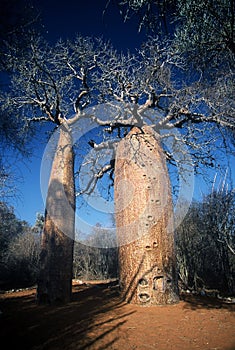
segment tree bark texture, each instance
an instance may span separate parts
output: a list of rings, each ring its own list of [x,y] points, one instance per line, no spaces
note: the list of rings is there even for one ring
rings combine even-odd
[[[114,188],[115,196],[116,218],[117,235],[119,246],[119,265],[121,294],[126,301],[142,305],[172,304],[179,301],[176,265],[176,259],[174,243],[174,236],[173,213],[170,182],[164,154],[161,145],[159,136],[149,125],[141,128],[134,127],[127,136],[119,144],[117,149],[115,167],[115,184]]]
[[[69,128],[65,125],[60,127],[60,134],[52,165],[48,189],[45,214],[45,221],[42,236],[42,248],[40,258],[40,270],[38,284],[37,295],[39,303],[64,303],[69,302],[71,298],[72,282],[73,253],[74,235],[75,209],[74,169],[74,157],[72,139]]]

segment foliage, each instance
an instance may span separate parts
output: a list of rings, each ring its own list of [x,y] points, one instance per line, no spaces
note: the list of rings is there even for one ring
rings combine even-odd
[[[30,226],[24,221],[19,220],[15,215],[12,207],[8,207],[5,203],[1,202],[0,206],[0,279],[1,287],[5,288],[8,287],[16,287],[28,285],[35,283],[37,278],[38,268],[39,250],[40,236],[32,232]]]
[[[235,109],[234,100],[235,89],[234,91],[235,53],[235,4],[233,0],[208,1],[202,0],[198,1],[194,0],[190,0],[184,1],[178,0],[178,9],[177,16],[179,22],[175,32],[174,45],[187,59],[188,63],[194,70],[198,72],[202,98],[208,101],[214,101],[210,104],[212,105],[214,116],[221,112],[221,107],[226,103],[226,107],[224,110],[227,119],[234,120],[234,113]],[[234,135],[234,127],[233,129],[232,139]]]
[[[38,212],[35,224],[32,228],[24,221],[19,220],[15,215],[13,208],[2,202],[0,208],[0,220],[1,224],[0,229],[0,288],[11,288],[28,286],[36,283],[38,278],[39,266],[40,242],[44,220],[44,216]],[[112,232],[97,225],[86,239],[81,242],[75,242],[74,249],[74,262],[73,266],[74,272],[74,277],[87,280],[94,279],[105,279],[117,277],[118,262],[116,242]]]
[[[1,252],[7,249],[12,239],[23,233],[28,227],[27,223],[18,219],[17,218],[14,213],[14,211],[12,207],[8,207],[7,203],[1,202],[0,203],[0,223],[1,221],[0,230],[0,250]]]
[[[36,235],[41,236],[43,228],[44,222],[44,215],[40,213],[37,213],[36,216],[36,221],[33,227],[32,228],[32,232]]]
[[[176,8],[176,1],[170,0],[119,0],[118,3],[120,13],[125,21],[131,19],[134,13],[138,19],[138,31],[145,29],[148,31],[155,31],[163,35],[170,32],[170,25],[172,25],[172,17],[175,12]]]
[[[197,82],[198,87],[197,94],[202,103],[200,108],[203,108],[203,102],[211,107],[215,116],[221,112],[221,108],[226,100],[227,107],[223,111],[231,121],[234,120],[234,97],[235,45],[235,5],[233,0],[185,0],[178,0],[173,2],[170,0],[142,0],[138,1],[127,0],[119,2],[120,7],[126,8],[126,13],[131,12],[140,16],[142,26],[152,28],[152,32],[158,32],[157,26],[163,19],[170,28],[170,31],[164,31],[163,38],[170,38],[175,49],[175,53],[179,54],[186,59],[185,71],[191,72],[189,80]]]
[[[9,85],[9,75],[13,68],[14,57],[24,57],[25,51],[34,31],[39,29],[39,16],[35,9],[24,0],[14,0],[8,1],[4,0],[1,2],[0,27],[0,87],[1,93],[8,91]],[[0,115],[0,121],[1,141],[5,146],[12,147],[21,151],[23,151],[22,143],[25,137],[22,131],[22,121],[16,118],[9,112],[3,108],[3,104],[1,102]],[[8,56],[10,51],[12,55]]]
[[[25,44],[27,43],[30,32],[41,30],[40,25],[39,14],[33,6],[33,5],[24,0],[13,0],[9,1],[5,0],[1,0],[0,27],[0,72],[8,71],[10,62],[4,59],[4,55],[7,51],[9,47],[14,47],[15,54],[24,53]]]
[[[234,18],[235,12],[235,6],[234,1],[228,0],[213,0],[209,1],[203,0],[198,1],[194,0],[188,0],[186,1],[178,0],[178,12],[177,14],[180,21],[176,33],[176,39],[180,46],[180,48],[188,52],[193,52],[198,54],[198,63],[206,58],[207,58],[207,63],[217,60],[217,68],[219,68],[221,63],[227,59],[228,57],[226,53],[229,52],[233,55],[235,55],[235,40],[234,42],[235,26]]]
[[[124,20],[130,19],[131,15],[136,14],[140,22],[139,30],[146,28],[156,33],[161,27],[163,36],[173,36],[181,52],[189,54],[191,59],[196,60],[199,65],[203,62],[210,63],[217,60],[217,68],[219,68],[221,63],[228,58],[227,53],[230,52],[234,57],[235,51],[235,5],[233,0],[178,0],[174,1],[170,0],[122,0],[118,2],[121,14],[124,15]],[[211,69],[207,65],[206,70]]]
[[[39,237],[33,235],[30,229],[28,230],[30,231],[16,237],[9,245],[7,252],[5,252],[4,261],[6,268],[6,272],[5,278],[8,285],[15,286],[26,286],[36,284],[37,280],[39,268],[39,262],[40,244]]]
[[[205,196],[202,203],[196,202],[193,203],[186,217],[181,225],[177,230],[177,253],[179,269],[179,275],[184,287],[198,291],[203,288],[216,289],[223,293],[230,294],[234,294],[235,290],[235,223],[234,218],[235,200],[234,191],[214,190],[209,195]]]
[[[20,55],[23,56],[32,32],[36,30],[39,31],[39,15],[35,9],[26,0],[1,0],[0,27],[0,87],[1,95],[8,91],[9,77],[8,75],[12,69],[12,61],[8,55],[9,49],[15,57]],[[18,118],[8,109],[4,108],[2,102],[0,105],[0,144],[1,148],[0,159],[0,196],[6,200],[10,197],[15,196],[16,192],[18,176],[13,163],[19,160],[19,155],[25,157],[30,155],[30,148],[26,146],[30,135],[26,133],[25,125],[22,120]]]
[[[103,279],[116,278],[118,274],[118,259],[115,238],[111,232],[96,225],[89,237],[80,243],[81,242],[75,242],[74,249],[74,277],[83,279],[87,280],[98,279]]]

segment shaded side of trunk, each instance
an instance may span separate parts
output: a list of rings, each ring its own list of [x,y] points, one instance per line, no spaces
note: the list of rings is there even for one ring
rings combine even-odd
[[[40,270],[38,284],[37,295],[39,303],[49,303],[51,304],[60,302],[63,303],[70,301],[71,297],[72,283],[73,250],[74,238],[75,206],[74,171],[74,155],[71,134],[66,126],[62,126],[60,132],[59,140],[52,165],[48,189],[45,214],[45,221],[42,236],[42,248],[40,258]]]
[[[115,194],[117,236],[119,244],[119,263],[121,292],[124,299],[129,302],[144,305],[173,304],[179,301],[174,240],[173,213],[170,183],[165,158],[158,135],[149,126],[145,126],[141,129],[136,127],[119,143],[116,156],[115,175],[115,184],[114,188]]]

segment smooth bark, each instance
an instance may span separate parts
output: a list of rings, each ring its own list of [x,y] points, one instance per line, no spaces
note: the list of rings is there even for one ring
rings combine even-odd
[[[71,298],[72,280],[73,253],[74,235],[75,209],[74,169],[74,157],[72,141],[72,137],[68,127],[65,123],[60,128],[60,135],[52,166],[48,189],[45,216],[45,222],[42,237],[42,247],[40,259],[40,273],[38,283],[37,295],[39,303],[49,303],[51,304],[60,302],[62,303],[69,302]]]
[[[159,135],[148,126],[141,128],[134,127],[127,136],[118,144],[115,167],[115,194],[116,216],[117,236],[119,244],[119,261],[121,293],[124,299],[129,302],[144,305],[170,304],[178,302],[178,292],[174,238],[173,214],[170,182],[164,154],[161,145]]]

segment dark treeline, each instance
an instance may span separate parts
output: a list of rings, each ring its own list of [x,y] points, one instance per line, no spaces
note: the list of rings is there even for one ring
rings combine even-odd
[[[39,264],[40,242],[40,236],[42,227],[40,223],[40,216],[38,216],[34,227],[30,227],[28,223],[17,218],[12,207],[9,207],[6,203],[0,202],[0,289],[30,286],[29,285],[36,283]]]
[[[235,220],[234,216],[235,204],[235,195],[233,191],[215,190],[205,197],[202,202],[193,202],[187,215],[176,232],[176,243],[180,288],[198,292],[208,290],[215,290],[222,295],[231,295],[235,293]],[[30,227],[26,222],[18,219],[14,213],[14,209],[1,201],[0,206],[0,289],[19,288],[36,284],[39,270],[40,240],[43,224],[43,215],[38,215],[34,226]],[[118,254],[113,233],[103,229],[97,225],[83,243],[75,242],[74,249],[74,262],[73,266],[74,278],[84,280],[118,278]]]
[[[214,289],[223,294],[235,294],[235,220],[234,216],[235,204],[235,196],[234,191],[227,192],[223,190],[217,191],[213,190],[211,194],[205,196],[202,202],[193,202],[187,215],[181,225],[177,230],[176,237],[177,255],[179,275],[182,287],[190,290],[199,291],[207,289]]]

